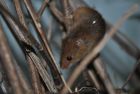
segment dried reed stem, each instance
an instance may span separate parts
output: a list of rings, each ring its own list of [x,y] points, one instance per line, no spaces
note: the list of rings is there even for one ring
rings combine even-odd
[[[28,56],[27,54],[27,60],[29,67],[31,77],[32,85],[33,89],[35,94],[42,94],[41,87],[41,85],[38,72],[37,69],[34,64],[34,60],[33,62],[32,59],[29,54]]]
[[[128,83],[129,81],[133,76],[135,72],[138,67],[139,65],[140,67],[140,59],[138,60],[137,60],[135,65],[134,66],[134,67],[128,76],[126,80],[122,86],[121,88],[122,90],[126,88],[125,87]]]
[[[121,48],[129,55],[136,59],[139,59],[140,51],[139,47],[130,39],[129,39],[126,35],[119,31],[118,30],[114,36],[113,35],[113,40],[117,43],[118,43]],[[113,27],[109,25],[109,28]]]
[[[60,89],[63,85],[67,85],[65,83],[65,81],[61,73],[60,74],[60,70],[57,65],[51,50],[48,43],[47,39],[40,23],[37,19],[39,18],[37,16],[30,1],[28,0],[24,0],[26,6],[29,11],[30,14],[32,18],[34,23],[37,30],[37,32],[39,36],[41,42],[43,46],[43,48],[45,52],[46,55],[48,51],[49,57],[50,55],[51,64],[49,64],[50,66],[50,68],[53,68],[51,70],[55,84],[59,87],[57,88]]]
[[[53,0],[51,3],[50,1],[49,8],[52,14],[56,19],[57,20],[62,24],[64,24],[65,23],[64,14],[63,14],[56,8],[55,3]]]
[[[40,60],[35,54],[31,52],[32,53],[29,53],[31,59],[34,63],[34,64],[38,70],[39,73],[42,79],[48,88],[49,91],[52,92],[56,93],[57,91],[56,87],[50,76],[45,68]]]
[[[16,62],[15,64],[17,71],[17,72],[19,79],[20,82],[24,92],[27,94],[32,94],[32,92],[33,94],[32,89],[27,81],[27,79],[26,79],[24,74],[23,73],[23,72],[20,67]]]
[[[7,41],[3,32],[5,31],[2,31],[2,27],[0,25],[0,56],[2,63],[2,65],[5,70],[5,72],[9,80],[10,84],[11,85],[13,90],[15,94],[23,94],[23,90],[21,86],[21,84],[19,80],[18,73],[17,75],[16,67],[15,67],[13,58],[9,47],[7,43]]]
[[[44,0],[44,1],[39,10],[37,14],[38,16],[38,18],[39,20],[42,15],[46,7],[50,0]]]
[[[25,21],[24,15],[21,8],[20,1],[18,0],[13,0],[14,4],[15,4],[16,12],[17,12],[20,23],[23,24],[26,29],[27,27],[27,25]]]
[[[15,5],[16,10],[19,20],[22,25],[24,25],[24,26],[27,30],[27,26],[25,20],[24,15],[21,8],[20,1],[18,0],[13,0],[13,1]],[[25,91],[29,94],[31,94],[32,93],[31,88],[25,79],[21,80],[20,80],[22,84]],[[19,78],[23,78],[23,77],[22,73],[19,73],[19,76],[22,76]],[[37,79],[34,77],[34,78],[32,77],[33,79]],[[20,69],[18,70],[22,72]],[[30,65],[32,64],[28,64]],[[37,92],[36,94],[38,94]],[[8,9],[7,8],[7,10],[8,10]],[[29,66],[29,67],[30,67],[31,66]]]
[[[101,87],[96,77],[95,73],[90,70],[88,70],[88,74],[90,78],[91,78],[93,83],[94,83],[96,88],[100,90],[101,90]]]
[[[99,59],[96,59],[94,64],[95,66],[95,68],[99,74],[105,86],[105,87],[107,90],[109,94],[116,94],[116,92],[113,86],[112,82],[111,82],[106,70],[101,59],[97,58]]]
[[[11,28],[12,33],[18,42],[21,48],[24,48],[21,50],[25,51],[25,47],[27,50],[31,50],[32,49],[28,49],[28,45],[29,47],[31,44],[31,48],[33,45],[34,48],[40,51],[40,47],[34,38],[33,36],[32,38],[32,36],[27,30],[24,26],[21,26],[23,25],[19,23],[21,22],[17,22],[19,21],[15,19],[0,3],[0,9],[4,18],[7,22],[8,23],[10,28]],[[49,84],[50,82],[47,83],[44,79],[46,85],[46,86],[50,87],[54,84]],[[39,72],[40,74],[44,72]],[[24,44],[21,43],[25,42],[24,43]],[[27,45],[27,49],[26,46],[25,45]],[[47,78],[43,78],[45,79]],[[31,55],[32,57],[32,54]],[[48,86],[49,85],[51,86]]]

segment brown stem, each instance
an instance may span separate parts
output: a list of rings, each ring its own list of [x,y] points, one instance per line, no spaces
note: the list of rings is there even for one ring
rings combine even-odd
[[[66,17],[69,17],[72,13],[72,9],[70,5],[69,0],[61,0],[63,5],[64,12]]]
[[[14,63],[14,62],[11,52],[7,43],[7,40],[5,38],[5,34],[4,36],[1,26],[0,28],[0,57],[2,61],[1,63],[2,63],[3,68],[4,68],[10,83],[10,85],[11,85],[13,90],[15,94],[23,94],[23,92],[21,91],[23,91],[20,83],[19,80],[16,70]]]
[[[16,62],[15,64],[17,71],[17,72],[19,79],[19,80],[25,93],[28,94],[32,94],[33,92],[32,93],[32,88],[30,87],[28,81],[27,83],[27,79],[26,79],[24,74],[23,73],[23,72],[20,67]]]
[[[18,15],[19,20],[24,26],[24,27],[28,28],[27,27],[25,20],[24,15],[21,8],[20,1],[18,0],[13,0],[13,1],[15,5],[16,11]]]
[[[25,78],[22,71],[18,65],[16,63],[16,65],[18,68],[18,70],[20,81],[22,85],[25,92],[27,92],[27,94],[31,94],[32,92],[31,88],[27,82],[26,79],[22,79]],[[23,14],[19,0],[13,0],[14,4],[15,4],[16,12],[17,12],[20,23],[23,24],[26,29],[27,29],[27,26],[25,21],[24,14]]]
[[[31,78],[33,89],[35,94],[42,94],[41,86],[38,72],[35,66],[34,65],[34,64],[30,56],[28,54],[27,57],[27,61],[28,63],[31,76]]]
[[[37,19],[38,18],[35,12],[35,10],[34,10],[32,5],[30,1],[28,0],[24,0],[26,6],[32,18],[34,23],[37,30],[37,32],[39,36],[40,41],[42,44],[43,48],[45,52],[46,55],[48,52],[49,57],[50,55],[50,59],[51,63],[50,61],[51,64],[49,64],[50,66],[50,68],[53,68],[51,70],[55,83],[58,87],[59,90],[64,84],[64,81],[62,80],[62,76],[59,69],[58,68],[56,64],[56,62],[54,58],[51,50],[48,43],[47,39],[40,23]]]
[[[133,76],[136,70],[140,65],[140,59],[138,60],[137,60],[135,65],[134,66],[134,67],[128,76],[126,80],[122,86],[121,88],[122,90],[126,88],[125,87],[131,79]]]
[[[71,26],[73,23],[73,11],[71,6],[70,5],[69,0],[62,0],[63,7],[65,15],[65,19],[64,17],[66,29],[68,31]]]
[[[96,88],[100,90],[101,90],[101,86],[98,81],[94,72],[90,70],[88,70],[88,74],[90,78],[91,78],[93,83],[94,83]]]
[[[52,13],[54,17],[55,15],[55,19],[56,17],[58,21],[63,24],[65,23],[64,14],[62,13],[56,8],[55,3],[53,0],[51,3],[50,1],[49,8]]]
[[[10,28],[12,32],[12,33],[15,37],[20,45],[21,49],[23,47],[25,47],[22,49],[24,52],[26,47],[26,51],[27,50],[35,52],[32,50],[32,48],[33,46],[35,50],[36,48],[37,54],[38,55],[40,56],[41,53],[43,56],[46,56],[45,58],[46,58],[48,57],[45,55],[44,54],[42,50],[42,46],[41,48],[40,45],[38,43],[27,30],[24,26],[21,26],[23,25],[19,23],[21,22],[17,22],[19,21],[15,19],[2,5],[0,5],[0,9],[2,13],[3,18],[5,19],[8,24],[8,25]],[[45,79],[46,75],[42,76],[41,76],[43,80],[46,85],[46,86],[51,87],[54,87],[52,86],[53,84],[49,81]],[[38,72],[40,73],[40,75],[44,73],[43,71]],[[51,89],[53,90],[55,88]],[[25,42],[20,42],[23,41]],[[50,83],[52,84],[49,84]]]
[[[99,59],[96,59],[94,64],[95,66],[96,71],[97,71],[101,78],[109,94],[116,94],[116,92],[112,83],[110,79],[104,66],[102,61],[100,60],[102,59],[97,58]]]
[[[43,4],[42,4],[40,9],[39,10],[37,14],[38,16],[38,18],[39,20],[42,15],[46,7],[50,0],[44,0]]]
[[[126,35],[121,32],[117,32],[114,36],[113,38],[119,45],[124,51],[134,58],[137,59],[140,57],[140,48],[139,50],[138,46],[135,45]]]
[[[1,73],[0,71],[2,78],[1,79],[0,86],[2,90],[5,94],[12,94],[12,90],[7,76],[5,71],[2,65],[2,61],[0,59],[0,67]]]
[[[31,52],[27,54],[31,57],[30,58],[34,64],[38,71],[42,79],[50,92],[52,92],[56,93],[57,91],[53,81],[50,76],[49,73],[48,73],[40,60],[34,53]]]

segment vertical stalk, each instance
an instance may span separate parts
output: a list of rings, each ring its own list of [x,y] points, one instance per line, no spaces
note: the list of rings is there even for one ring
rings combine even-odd
[[[15,94],[23,94],[21,85],[17,74],[16,67],[15,67],[13,58],[9,47],[7,43],[7,39],[6,41],[5,36],[2,30],[2,27],[0,27],[0,56],[2,63],[3,68],[4,68],[10,83],[10,85],[11,85],[13,90]]]

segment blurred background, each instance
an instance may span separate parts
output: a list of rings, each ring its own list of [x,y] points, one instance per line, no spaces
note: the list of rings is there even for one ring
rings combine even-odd
[[[107,66],[107,71],[110,77],[113,84],[116,88],[118,88],[122,86],[124,82],[127,78],[129,74],[132,70],[136,61],[133,57],[130,56],[122,49],[120,47],[114,40],[110,40],[102,51],[101,54],[101,56],[105,63],[106,68]],[[140,6],[140,0],[84,0],[85,4],[86,4],[91,7],[94,8],[101,13],[105,20],[111,24],[114,25],[117,20],[134,4],[139,4]],[[46,35],[51,34],[48,39],[50,40],[50,44],[55,58],[59,66],[59,64],[60,58],[62,37],[63,35],[59,25],[58,24],[58,23],[51,15],[48,9],[46,9],[41,18],[41,23],[42,21],[44,31],[46,31]],[[124,33],[130,40],[140,48],[140,9],[139,7],[139,11],[136,13],[126,21],[120,29],[120,32]],[[6,35],[12,51],[14,54],[15,59],[16,57],[17,62],[19,62],[25,72],[28,73],[28,69],[26,63],[26,61],[24,55],[9,30],[2,18],[3,17],[0,17],[0,21],[1,21],[4,28],[4,31],[6,31]],[[140,79],[136,78],[132,78],[128,86],[132,88],[139,87],[139,84],[136,82],[139,82]],[[10,10],[15,17],[16,15],[15,10],[12,2],[11,1],[13,0],[5,0]],[[37,11],[40,7],[42,3],[45,0],[31,0],[36,10]],[[31,23],[29,26],[31,32],[36,38],[38,40],[35,32],[33,31],[35,30]],[[66,74],[69,74],[70,70],[61,70],[64,75],[66,79],[68,75]],[[60,10],[61,10],[61,6],[59,4],[59,0],[57,5]],[[76,2],[78,2],[77,3],[82,1],[80,0],[70,0]],[[25,13],[27,13],[27,12],[25,9]],[[26,15],[27,17],[28,19],[28,15]]]

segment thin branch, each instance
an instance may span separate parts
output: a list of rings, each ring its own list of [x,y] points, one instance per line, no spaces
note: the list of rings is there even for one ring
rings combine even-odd
[[[0,11],[2,15],[2,16],[10,28],[12,32],[13,31],[12,33],[16,39],[16,40],[18,43],[19,45],[20,43],[21,48],[25,49],[21,46],[23,46],[21,43],[21,41],[27,43],[27,45],[32,45],[37,43],[34,43],[35,40],[34,39],[32,36],[23,25],[21,25],[19,21],[16,19],[15,20],[15,16],[14,18],[10,13],[5,7],[5,6],[0,3]],[[32,41],[30,41],[31,39]],[[33,41],[33,43],[31,42]]]
[[[6,4],[6,0],[0,0],[0,2],[8,11],[9,8]]]
[[[73,17],[73,14],[72,16],[73,12],[72,8],[69,2],[69,0],[61,0],[62,2],[65,15],[64,14],[65,18],[65,20],[64,18],[65,22],[66,30],[67,30],[67,32],[73,23],[73,19],[72,21]]]
[[[131,79],[133,76],[136,70],[140,65],[140,59],[138,60],[137,60],[135,65],[134,66],[134,67],[128,76],[126,80],[122,86],[121,88],[122,90],[126,88],[125,87]]]
[[[53,79],[57,79],[55,80],[54,81],[57,86],[58,86],[58,90],[59,89],[64,85],[65,81],[63,78],[62,73],[61,75],[60,70],[57,65],[51,50],[49,46],[48,42],[43,30],[41,25],[37,19],[37,16],[30,1],[28,0],[24,0],[26,6],[32,18],[34,23],[37,30],[38,35],[39,35],[40,42],[42,43],[43,47],[44,50],[46,54],[48,53],[50,57],[51,62],[50,66],[52,69],[51,70],[53,77]]]
[[[111,28],[109,33],[108,31],[105,36],[102,40],[96,47],[92,49],[90,53],[85,57],[73,72],[70,79],[68,80],[67,84],[71,87],[74,82],[80,74],[86,67],[90,62],[89,61],[93,59],[91,58],[94,58],[102,49],[111,38],[120,27],[123,23],[126,19],[127,21],[127,18],[131,16],[132,14],[138,10],[138,5],[134,4],[136,5],[134,5],[127,11],[125,15],[118,20],[114,26],[114,27]],[[61,92],[61,94],[66,94],[68,92],[67,88],[64,87]]]
[[[65,17],[69,17],[72,13],[72,9],[70,5],[69,0],[61,0],[61,2],[62,2],[65,15]]]
[[[56,7],[56,5],[54,1],[51,1],[49,5],[49,8],[54,17],[62,24],[66,23],[65,22],[65,18],[64,20],[65,16],[63,15],[64,14],[60,12]]]
[[[42,94],[41,85],[38,72],[35,66],[34,67],[34,62],[33,62],[31,57],[29,56],[31,55],[27,55],[27,60],[29,67],[31,76],[32,86],[35,94]]]
[[[20,1],[18,0],[13,0],[13,1],[15,5],[16,11],[18,15],[19,21],[23,24],[26,29],[27,27],[25,20],[24,15],[21,8]]]
[[[63,13],[59,10],[58,9],[56,6],[56,3],[53,1],[51,1],[48,6],[48,8],[50,11],[52,15],[55,19],[56,21],[60,23],[61,24],[58,24],[61,30],[65,32],[66,32],[65,19],[65,17]]]
[[[50,1],[51,0],[44,0],[43,4],[42,4],[40,9],[38,11],[37,16],[38,14],[38,18],[39,20],[42,15],[47,5]]]
[[[124,34],[122,32],[118,31],[113,37],[113,40],[117,43],[118,43],[121,48],[127,53],[131,56],[136,59],[138,59],[140,55],[140,50],[138,46],[130,39]],[[109,28],[113,27],[109,25]]]
[[[41,94],[46,94],[46,90],[43,84],[41,84],[41,88],[42,92]],[[47,92],[47,94],[48,94],[48,93]]]
[[[47,34],[48,32],[47,37],[48,41],[50,41],[52,36],[52,28],[53,28],[52,24],[53,26],[52,22],[53,21],[51,21],[48,27],[48,31]]]
[[[25,93],[28,94],[32,94],[32,92],[33,94],[32,89],[27,81],[27,79],[26,79],[24,74],[23,73],[23,72],[20,67],[16,62],[15,64],[17,71],[17,72],[19,79],[19,80]]]
[[[95,73],[90,70],[88,70],[88,74],[90,78],[91,78],[93,83],[94,83],[96,88],[100,90],[101,90],[101,87],[95,75]]]
[[[0,69],[1,73],[0,71],[2,78],[1,79],[0,86],[2,90],[5,94],[11,94],[13,92],[10,85],[8,78],[3,66],[2,65],[2,61],[0,59]]]
[[[34,91],[35,94],[42,94],[41,91],[41,86],[39,76],[37,70],[36,70],[34,65],[30,58],[31,57],[27,55],[28,58],[27,58],[30,71],[32,84]],[[13,0],[13,1],[15,5],[16,10],[19,18],[20,23],[22,23],[27,30],[27,26],[24,18],[24,15],[21,8],[19,0]],[[32,89],[28,87],[30,86],[28,84],[27,86],[27,82],[26,84],[24,80],[21,80],[22,84],[23,85],[25,90],[27,91],[29,89]],[[29,92],[27,92],[27,94],[32,94]],[[22,78],[21,72],[19,75],[21,75]]]
[[[55,60],[52,53],[50,48],[48,44],[48,41],[46,40],[45,33],[42,28],[42,26],[38,20],[38,16],[36,15],[35,10],[34,10],[32,5],[30,1],[28,0],[24,0],[26,6],[32,18],[34,23],[37,30],[37,32],[39,36],[41,43],[42,41],[43,46],[45,49],[49,54],[53,62],[55,62]]]
[[[39,50],[43,47],[40,47],[40,45],[38,43],[27,30],[24,26],[21,26],[23,25],[19,23],[21,22],[17,22],[19,21],[15,19],[3,6],[3,4],[2,6],[0,2],[0,10],[2,13],[3,17],[9,25],[8,25],[11,29],[12,33],[17,40],[21,48],[24,47],[22,50],[24,51],[25,49],[26,48],[26,51],[27,50],[31,50],[32,51],[31,47],[33,46],[35,50],[36,49],[37,49],[37,53],[40,57],[40,53],[44,52],[41,50],[41,51]],[[46,81],[45,84],[46,86],[51,85],[48,87],[54,87],[52,85],[54,84],[48,84]],[[23,46],[23,45],[27,45],[25,46]],[[25,42],[20,42],[23,41]],[[22,43],[24,44],[21,44]],[[27,48],[26,47],[26,46],[27,46]],[[41,72],[40,73],[41,75]]]
[[[44,82],[47,86],[50,92],[52,92],[56,93],[57,91],[55,86],[53,82],[50,77],[50,76],[43,65],[40,60],[36,55],[31,52],[32,53],[29,53],[31,59],[34,63],[34,64],[38,70],[38,71],[40,74],[40,75],[42,78]]]
[[[31,94],[32,92],[31,88],[27,82],[27,81],[21,69],[18,65],[19,64],[16,64],[18,71],[17,71],[19,75],[18,74],[19,78],[19,79],[25,92],[28,94]],[[13,1],[15,5],[16,10],[19,18],[20,23],[22,23],[27,30],[27,26],[24,18],[24,14],[23,14],[19,0],[13,0]],[[5,6],[7,6],[6,3]],[[7,9],[8,11],[8,6]]]
[[[17,74],[16,69],[13,63],[13,61],[14,61],[12,56],[11,53],[11,52],[8,46],[7,41],[5,38],[5,35],[3,34],[2,27],[0,27],[0,57],[2,61],[2,65],[5,70],[6,73],[9,80],[10,84],[11,85],[13,90],[15,94],[23,94],[21,85],[19,81],[18,75]]]
[[[71,6],[74,12],[78,7],[82,7],[80,6],[85,7],[89,7],[89,6],[86,2],[85,0],[69,0]]]
[[[105,69],[105,67],[103,67],[103,61],[102,63],[101,59],[97,58],[99,59],[96,59],[94,64],[95,66],[95,68],[99,74],[101,78],[104,83],[105,87],[107,90],[109,94],[116,94],[115,89],[114,90],[113,86],[112,82],[111,82],[109,77]]]

